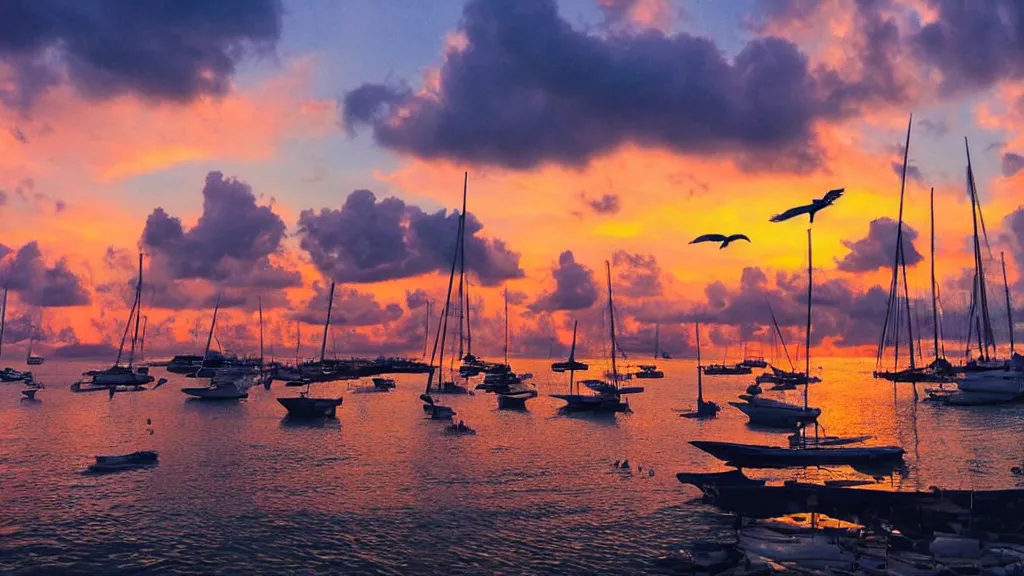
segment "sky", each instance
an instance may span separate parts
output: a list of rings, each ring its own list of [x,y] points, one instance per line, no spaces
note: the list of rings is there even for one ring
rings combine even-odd
[[[465,258],[475,353],[498,357],[503,349],[502,293],[508,288],[512,355],[564,355],[578,320],[581,351],[596,355],[606,343],[606,260],[610,266],[621,348],[634,355],[653,353],[656,325],[662,349],[681,356],[693,354],[693,322],[704,323],[706,345],[726,357],[769,342],[769,302],[790,342],[802,339],[807,300],[807,218],[771,223],[769,217],[841,187],[846,194],[814,219],[814,354],[873,356],[885,314],[897,234],[903,153],[911,125],[903,230],[909,289],[923,333],[930,333],[930,189],[935,197],[935,258],[945,334],[952,340],[963,321],[973,267],[971,208],[965,178],[968,145],[991,249],[984,254],[993,297],[1002,307],[1000,254],[1004,252],[1011,297],[1024,293],[1024,198],[1024,7],[1011,0],[979,2],[948,0],[739,0],[731,2],[654,0],[488,0],[382,3],[358,0],[227,0],[211,3],[38,0],[0,4],[0,284],[9,287],[3,355],[22,355],[34,333],[37,349],[54,357],[106,357],[115,354],[133,299],[138,253],[144,253],[142,306],[152,355],[192,352],[203,345],[215,302],[221,302],[216,335],[221,349],[250,354],[258,345],[257,308],[262,305],[267,349],[293,356],[298,332],[305,357],[319,348],[329,283],[337,282],[330,354],[422,353],[428,300],[436,317],[445,298],[465,179],[468,196]],[[703,233],[744,233],[751,239],[725,248],[688,242]]]

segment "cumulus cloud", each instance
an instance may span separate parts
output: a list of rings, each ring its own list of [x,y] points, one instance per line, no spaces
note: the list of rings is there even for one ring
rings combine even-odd
[[[352,289],[336,286],[331,318],[331,324],[337,326],[371,326],[400,320],[404,312],[400,305],[393,303],[381,305],[372,294],[362,292]],[[314,295],[305,302],[301,308],[291,313],[289,318],[308,324],[321,325],[325,324],[330,288],[315,281],[313,287]]]
[[[411,310],[420,308],[426,305],[429,301],[429,297],[425,290],[418,288],[411,291],[406,289],[406,307]]]
[[[367,190],[357,190],[349,195],[340,209],[303,210],[299,218],[300,247],[309,254],[313,262],[322,273],[338,282],[369,283],[416,276],[435,271],[448,271],[455,252],[459,213],[441,210],[431,214],[391,196],[378,202],[373,193]],[[475,274],[483,285],[495,285],[505,280],[524,276],[519,264],[519,254],[510,250],[502,240],[484,238],[479,235],[484,226],[470,213],[466,216],[465,233],[466,270]]]
[[[588,308],[595,303],[598,297],[598,292],[593,272],[590,268],[575,261],[572,251],[566,250],[560,254],[557,265],[552,269],[552,275],[557,285],[553,292],[544,293],[529,306],[534,311],[552,312],[562,310],[579,310]]]
[[[280,37],[283,8],[280,0],[230,0],[215,3],[169,2],[123,2],[116,0],[69,2],[62,0],[36,0],[29,2],[0,2],[0,62],[7,65],[11,77],[0,89],[0,101],[26,112],[37,95],[66,80],[81,93],[92,98],[105,98],[130,93],[151,99],[184,102],[206,95],[222,95],[228,92],[238,64],[248,54],[270,50]]]
[[[884,217],[871,221],[866,237],[855,241],[843,240],[843,245],[851,251],[841,259],[837,259],[838,269],[848,272],[868,272],[892,266],[895,256],[897,229],[897,222],[890,218]],[[907,266],[912,266],[922,261],[923,257],[913,244],[919,235],[916,230],[904,222],[902,237],[904,259]]]
[[[620,211],[620,197],[615,194],[603,194],[600,198],[592,199],[585,199],[586,203],[591,210],[598,214],[607,214],[611,215],[616,214]]]
[[[617,293],[629,298],[643,298],[661,295],[663,291],[663,286],[660,267],[654,255],[634,254],[621,250],[613,252],[612,264],[616,271],[615,284],[615,289]]]
[[[416,92],[403,85],[364,84],[344,96],[344,119],[350,131],[367,125],[378,144],[427,159],[442,158],[525,170],[550,162],[578,167],[629,142],[695,155],[714,155],[725,151],[736,153],[737,163],[743,169],[809,171],[819,166],[821,153],[811,132],[815,120],[849,114],[859,103],[878,98],[892,99],[902,94],[885,71],[874,67],[854,84],[826,71],[810,71],[806,57],[792,42],[774,37],[752,38],[730,61],[712,40],[683,33],[669,36],[653,31],[601,36],[576,30],[558,14],[555,1],[507,2],[500,0],[472,0],[465,6],[460,30],[466,45],[447,52],[436,91]],[[893,30],[889,21],[879,21],[869,31],[879,46],[869,56],[884,66]]]
[[[1021,206],[1006,216],[1003,222],[1003,226],[1014,260],[1017,265],[1018,274],[1017,291],[1024,291],[1024,206]]]
[[[18,294],[22,302],[28,305],[47,307],[65,307],[87,305],[91,303],[89,292],[83,287],[83,280],[68,268],[65,258],[58,259],[52,266],[47,265],[37,242],[32,241],[13,251],[5,247],[0,252],[0,285],[6,285],[12,291]]]
[[[281,252],[286,227],[282,219],[268,206],[259,206],[250,187],[239,180],[224,177],[221,172],[209,172],[203,190],[203,212],[196,225],[186,231],[180,219],[157,207],[148,217],[142,234],[141,243],[152,256],[152,267],[158,280],[164,275],[171,280],[206,280],[227,288],[261,288],[271,290],[301,285],[301,276],[297,271],[280,268],[271,262],[270,257]]]
[[[1024,156],[1013,152],[1007,152],[1002,155],[1002,172],[1004,176],[1009,177],[1013,176],[1021,170],[1024,169]]]

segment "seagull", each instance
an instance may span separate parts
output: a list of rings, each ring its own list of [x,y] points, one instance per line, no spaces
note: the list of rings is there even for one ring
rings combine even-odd
[[[811,223],[813,224],[814,215],[820,210],[831,205],[844,194],[845,188],[830,190],[820,199],[814,199],[811,204],[792,208],[770,218],[770,222],[781,222],[802,214],[809,214]]]
[[[721,242],[720,249],[724,249],[732,242],[740,240],[751,242],[749,238],[742,234],[735,234],[728,236],[720,234],[706,234],[700,236],[688,243],[692,244],[704,242]]]

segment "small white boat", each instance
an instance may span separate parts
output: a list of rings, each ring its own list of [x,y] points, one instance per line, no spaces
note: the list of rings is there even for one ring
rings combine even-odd
[[[135,469],[154,465],[158,463],[158,454],[154,451],[138,451],[130,454],[110,456],[95,456],[96,462],[88,467],[87,471],[94,473],[112,472]]]
[[[820,408],[810,407],[806,409],[802,406],[781,401],[764,398],[757,395],[745,395],[739,397],[746,402],[730,402],[728,403],[748,416],[750,423],[756,425],[780,428],[795,428],[816,421],[821,412]]]
[[[1002,394],[1014,397],[1024,397],[1024,373],[1007,369],[1002,370],[990,370],[966,373],[956,380],[957,386],[962,392],[971,393]]]
[[[210,400],[234,400],[248,398],[247,389],[260,384],[259,378],[247,371],[222,370],[216,373],[210,382],[209,386],[182,388],[183,393],[196,398]]]
[[[0,371],[0,382],[19,382],[25,379],[25,373],[14,369],[10,367],[7,367]]]

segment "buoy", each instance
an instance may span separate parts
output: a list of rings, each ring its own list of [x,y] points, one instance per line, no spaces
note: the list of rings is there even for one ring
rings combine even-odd
[[[147,418],[146,423],[147,425],[151,425],[151,419]]]
[[[655,473],[655,470],[652,468],[650,468],[648,472],[649,477],[654,477]]]

